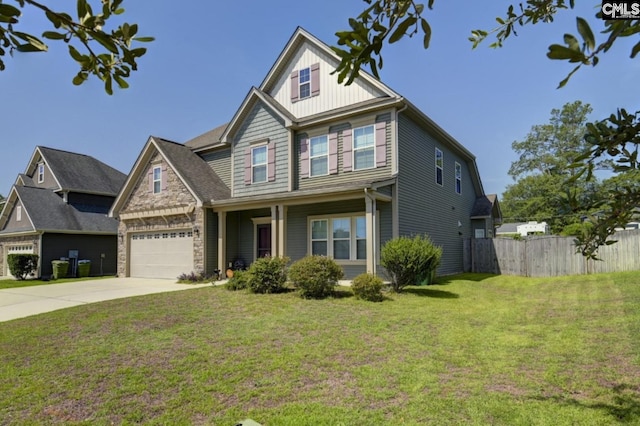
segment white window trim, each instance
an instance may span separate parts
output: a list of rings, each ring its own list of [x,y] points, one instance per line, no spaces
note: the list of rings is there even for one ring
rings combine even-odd
[[[250,147],[251,165],[251,183],[256,184],[267,183],[269,180],[269,152],[268,143],[261,143]],[[264,164],[254,164],[253,160],[254,158],[253,154],[254,150],[262,148],[266,149],[265,150],[265,160]],[[254,168],[264,166],[265,166],[265,181],[254,181]]]
[[[257,260],[258,244],[258,225],[264,225],[272,223],[272,217],[253,217],[251,219],[253,223],[253,261]],[[273,228],[272,231],[273,233]],[[273,239],[273,234],[272,237]]]
[[[329,176],[329,137],[327,133],[322,135],[315,136],[313,137],[309,137],[309,145],[308,149],[309,155],[309,177]],[[315,139],[321,138],[323,137],[325,138],[326,150],[326,154],[314,156],[311,155],[312,151],[312,140]],[[312,174],[313,166],[312,168],[313,159],[318,159],[324,157],[326,164],[326,173],[322,174]]]
[[[17,206],[16,209],[16,221],[22,221],[22,206]]]
[[[462,168],[460,163],[456,162],[455,163],[455,192],[460,195],[462,194]],[[459,183],[459,191],[458,188],[458,181]]]
[[[435,180],[436,184],[440,186],[444,186],[444,156],[443,151],[436,147],[435,150]],[[441,172],[442,182],[438,182],[438,170],[442,171]],[[438,152],[440,155],[440,157],[442,161],[442,165],[438,165]]]
[[[357,255],[357,241],[355,229],[356,217],[366,217],[366,212],[362,211],[360,212],[353,212],[336,214],[309,216],[307,218],[307,237],[308,243],[307,252],[310,256],[312,253],[312,233],[311,222],[317,220],[327,220],[327,257],[331,258],[335,260],[337,264],[348,265],[366,265],[366,259],[356,259]],[[351,259],[334,259],[333,256],[333,234],[332,219],[348,218],[351,220],[350,239],[350,255]],[[376,233],[375,240],[380,242],[380,224],[378,220],[376,228]],[[379,218],[379,210],[377,215]],[[325,241],[323,240],[315,240],[318,241]]]
[[[152,172],[153,188],[153,192],[154,194],[158,194],[162,192],[162,167],[160,166],[154,166]],[[158,179],[156,179],[156,170],[160,171],[159,172],[158,175]],[[158,184],[158,191],[156,191],[156,181]]]
[[[44,171],[45,173],[44,167],[44,163],[39,163],[37,167],[38,183],[43,183],[44,181]]]
[[[312,97],[311,90],[311,67],[307,67],[300,69],[298,72],[298,96],[299,100],[311,98]],[[308,70],[308,79],[306,82],[302,82],[302,72],[306,70]],[[308,87],[308,96],[302,96],[302,87],[304,86],[307,85]]]
[[[357,171],[375,169],[376,167],[376,133],[375,124],[369,124],[353,128],[352,133],[352,170]],[[367,127],[372,127],[373,131],[373,142],[371,146],[356,148],[356,135],[355,137],[356,130],[362,129]],[[373,150],[373,165],[370,167],[356,168],[356,151],[367,150],[365,149],[369,149]]]

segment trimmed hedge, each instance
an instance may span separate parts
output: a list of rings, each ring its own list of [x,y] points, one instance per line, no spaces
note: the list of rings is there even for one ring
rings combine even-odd
[[[248,273],[249,277],[247,283],[249,290],[254,293],[259,293],[263,294],[284,292],[287,278],[285,267],[288,262],[288,258],[276,257],[264,257],[258,259],[251,264]]]
[[[322,256],[306,256],[293,264],[289,270],[289,279],[300,292],[301,297],[318,299],[327,297],[331,295],[337,283],[344,275],[340,266],[332,259]]]
[[[24,280],[30,274],[34,273],[37,269],[39,257],[37,254],[17,254],[13,253],[7,255],[7,261],[9,268],[10,273],[15,276],[17,280]]]
[[[434,245],[428,236],[417,235],[413,238],[407,237],[401,237],[390,240],[382,247],[381,251],[380,262],[390,276],[392,290],[399,293],[405,287],[409,285],[417,285],[421,284],[423,280],[432,278],[440,262],[442,254],[442,249]]]
[[[353,279],[351,288],[356,298],[369,301],[376,302],[382,301],[384,297],[382,293],[383,281],[378,277],[369,273],[365,273],[359,275]]]

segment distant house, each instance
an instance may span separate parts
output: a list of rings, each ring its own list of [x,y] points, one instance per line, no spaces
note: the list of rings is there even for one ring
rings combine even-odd
[[[90,156],[37,146],[24,173],[18,176],[7,197],[6,202],[0,213],[0,276],[10,276],[6,257],[12,253],[36,253],[41,258],[37,276],[48,276],[52,274],[51,261],[77,253],[79,259],[91,260],[91,275],[115,274],[117,265],[117,221],[106,215],[127,176]]]
[[[550,233],[550,226],[545,222],[528,221],[530,222],[512,223],[506,223],[497,228],[496,232],[496,236],[513,236],[517,235],[521,236],[536,235],[545,235]]]
[[[263,255],[286,256],[295,261],[306,255],[322,255],[336,259],[349,279],[363,272],[382,273],[379,254],[383,244],[394,237],[427,234],[444,250],[439,274],[451,274],[463,271],[463,240],[474,235],[491,235],[501,216],[496,197],[485,195],[474,155],[414,105],[380,81],[363,71],[350,86],[339,85],[333,71],[341,60],[331,48],[306,31],[298,27],[259,87],[252,87],[229,122],[182,144],[155,137],[149,137],[109,214],[120,219],[118,273],[122,276],[175,278],[178,274],[193,271],[211,272],[238,263],[248,265]]]

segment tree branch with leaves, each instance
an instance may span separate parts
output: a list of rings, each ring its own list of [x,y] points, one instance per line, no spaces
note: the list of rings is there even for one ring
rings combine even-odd
[[[42,33],[41,38],[67,43],[70,57],[79,64],[80,69],[73,79],[73,84],[80,85],[91,76],[95,76],[104,82],[106,92],[111,95],[113,91],[113,81],[122,89],[129,87],[127,80],[133,71],[137,70],[137,60],[146,53],[146,48],[133,46],[134,42],[151,42],[154,38],[137,36],[138,24],[123,23],[110,31],[105,28],[113,17],[125,13],[121,5],[124,0],[99,0],[99,13],[94,13],[91,3],[87,0],[76,0],[76,18],[65,12],[56,11],[43,3],[32,0],[13,0],[13,5],[6,2],[0,3],[0,72],[6,69],[4,58],[7,53],[11,56],[16,52],[43,52],[48,50],[48,46],[38,37],[18,30],[23,11],[28,8],[43,13],[51,24],[53,28]]]

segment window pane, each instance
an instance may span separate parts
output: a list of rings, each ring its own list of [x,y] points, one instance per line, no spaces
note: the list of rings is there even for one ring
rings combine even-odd
[[[443,152],[436,148],[436,166],[438,167],[442,167],[443,163]]]
[[[311,160],[311,167],[310,171],[311,171],[310,175],[312,176],[327,175],[328,173],[327,157],[313,158]]]
[[[159,168],[154,168],[153,171],[153,177],[154,181],[162,179],[161,178],[161,169]]]
[[[266,164],[267,160],[267,148],[268,147],[264,146],[262,147],[254,148],[252,151],[252,165],[256,166],[254,165]]]
[[[366,259],[366,240],[358,240],[356,241],[357,251],[357,259]]]
[[[154,181],[153,186],[154,189],[153,190],[154,193],[160,193],[161,191],[161,185],[160,181]]]
[[[350,259],[350,240],[334,240],[333,245],[333,259]]]
[[[461,192],[461,182],[458,178],[456,181],[456,191],[459,195]]]
[[[341,218],[339,219],[333,219],[333,238],[350,238],[350,218]]]
[[[373,148],[369,148],[367,149],[355,151],[354,160],[355,158],[355,164],[354,169],[356,170],[360,169],[373,168],[374,166],[374,162],[375,152]]]
[[[312,232],[312,240],[321,239],[326,239],[328,235],[327,228],[328,223],[327,220],[315,220],[311,222]]]
[[[300,98],[303,98],[310,97],[310,83],[305,83],[301,85],[300,86]]]
[[[310,78],[310,68],[304,68],[299,71],[299,82],[302,83],[309,82]]]
[[[267,180],[267,168],[266,164],[261,166],[257,166],[253,168],[253,182],[266,182]]]
[[[365,239],[366,237],[366,221],[365,217],[356,217],[356,239]]]
[[[312,255],[316,255],[327,256],[327,242],[325,241],[313,241],[312,244]]]
[[[375,145],[374,144],[374,126],[366,126],[368,127],[358,128],[354,130],[354,149],[371,146]]]
[[[438,168],[437,170],[436,168],[436,182],[441,185],[442,185],[443,181],[442,176],[442,169]]]
[[[327,137],[322,135],[321,137],[311,138],[310,143],[310,156],[314,157],[328,154],[328,150]]]

